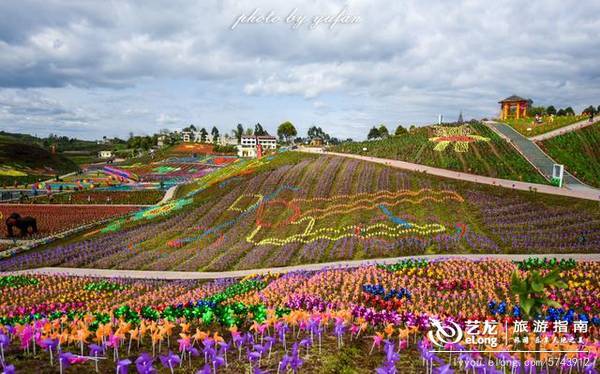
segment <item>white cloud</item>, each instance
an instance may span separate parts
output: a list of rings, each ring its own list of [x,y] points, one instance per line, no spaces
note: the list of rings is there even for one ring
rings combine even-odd
[[[466,0],[457,2],[333,0],[308,5],[302,1],[278,2],[274,0],[205,2],[177,0],[166,6],[160,1],[81,2],[60,1],[42,2],[25,0],[18,2],[0,2],[0,93],[6,102],[9,95],[21,100],[22,114],[14,107],[2,107],[0,126],[24,125],[36,117],[58,125],[69,118],[33,110],[38,106],[75,113],[88,128],[107,128],[126,134],[129,127],[146,130],[148,123],[176,125],[177,121],[210,121],[226,123],[269,121],[274,111],[283,119],[295,115],[308,122],[327,120],[332,132],[356,128],[354,136],[364,135],[357,130],[383,121],[424,122],[442,112],[452,116],[460,110],[473,116],[488,116],[496,110],[496,100],[514,93],[533,98],[537,103],[579,107],[595,104],[600,94],[600,24],[593,15],[600,12],[599,2],[558,1],[530,2],[503,0],[494,4]],[[307,17],[335,14],[347,5],[349,13],[359,16],[361,23],[328,27],[292,29],[288,24],[240,25],[234,30],[229,29],[237,15],[257,8],[286,16],[294,8]],[[29,91],[60,104],[44,106]],[[366,115],[346,119],[347,106]]]

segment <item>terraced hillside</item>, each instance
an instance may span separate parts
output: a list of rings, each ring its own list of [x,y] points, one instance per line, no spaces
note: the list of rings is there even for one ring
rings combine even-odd
[[[395,159],[424,165],[499,178],[539,183],[548,183],[527,160],[526,160],[508,143],[480,122],[467,125],[459,126],[434,126],[418,128],[404,135],[391,137],[381,140],[346,143],[337,146],[331,147],[330,151],[367,155],[377,157]]]
[[[54,265],[81,267],[196,271],[211,270],[244,269],[348,259],[375,258],[428,253],[558,253],[591,252],[600,246],[600,212],[587,202],[457,182],[346,158],[288,152],[259,160],[237,162],[186,187],[178,199],[169,204],[137,213],[126,220],[119,220],[98,232],[88,234],[79,240],[36,252],[22,254],[0,263],[1,270]]]
[[[594,125],[558,136],[538,143],[541,148],[556,161],[564,165],[567,170],[585,183],[595,187],[600,187],[600,124],[594,124]]]

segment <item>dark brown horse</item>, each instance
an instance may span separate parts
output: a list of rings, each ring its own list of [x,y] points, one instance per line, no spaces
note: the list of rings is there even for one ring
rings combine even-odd
[[[13,213],[7,218],[6,223],[8,235],[9,238],[13,238],[15,235],[13,231],[13,227],[17,227],[20,231],[20,236],[23,237],[27,236],[29,233],[29,228],[31,228],[31,235],[37,233],[37,223],[35,218],[28,216],[22,217],[17,213]]]

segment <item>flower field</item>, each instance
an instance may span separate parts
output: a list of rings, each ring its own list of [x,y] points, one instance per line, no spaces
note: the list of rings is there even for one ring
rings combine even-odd
[[[58,233],[75,227],[113,217],[118,217],[125,214],[140,209],[134,206],[129,207],[125,206],[64,206],[40,205],[6,204],[0,204],[0,215],[5,218],[14,212],[18,213],[22,216],[33,216],[37,221],[37,227],[39,232],[33,237],[43,237],[52,234]],[[0,235],[5,238],[7,234],[6,227],[3,223],[0,227]],[[18,235],[18,228],[15,233]]]
[[[148,208],[62,245],[51,246],[42,252],[23,253],[0,262],[0,270],[12,270],[43,266],[63,266],[130,269],[197,271],[217,271],[281,266],[352,259],[361,259],[439,253],[591,253],[600,246],[600,212],[586,202],[482,186],[411,173],[367,162],[331,156],[316,157],[293,152],[288,152],[260,160],[240,161],[211,173],[178,190],[179,198],[159,207]]]
[[[523,262],[534,264],[546,263],[541,273],[548,275],[554,267],[567,288],[546,287],[541,293],[558,306],[541,308],[537,320],[544,321],[545,330],[535,331],[537,325],[524,316],[524,307],[511,289],[511,275],[525,276],[533,270],[521,270],[523,264],[502,260],[404,261],[394,265],[331,269],[312,272],[296,272],[211,281],[166,281],[32,275],[4,276],[0,278],[0,346],[4,368],[20,371],[34,366],[38,371],[135,372],[265,373],[334,372],[353,367],[357,372],[395,373],[400,372],[503,372],[503,366],[514,373],[540,359],[533,353],[521,354],[513,351],[535,351],[544,348],[543,358],[556,360],[555,372],[594,372],[600,335],[600,265],[595,262],[577,262],[565,267],[555,260],[540,261],[531,259]],[[436,335],[429,333],[442,324],[464,328],[462,338],[443,346],[444,352],[436,351]],[[470,343],[475,333],[468,327],[479,321],[496,322],[496,327],[476,336],[487,339],[485,343]]]
[[[119,204],[142,205],[149,205],[154,204],[160,201],[164,195],[164,191],[158,190],[132,190],[128,191],[96,190],[88,190],[69,193],[55,194],[52,198],[52,204]],[[47,204],[51,202],[47,196],[39,197],[34,200],[34,204]]]
[[[600,124],[595,124],[585,128],[570,132],[538,143],[542,149],[556,161],[565,165],[566,170],[584,182],[595,187],[600,187]]]
[[[435,167],[499,178],[525,181],[544,184],[548,183],[513,147],[484,125],[478,123],[459,126],[435,126],[418,128],[401,136],[394,136],[381,140],[346,143],[331,147],[331,151],[344,153],[363,154],[375,157],[395,159]]]

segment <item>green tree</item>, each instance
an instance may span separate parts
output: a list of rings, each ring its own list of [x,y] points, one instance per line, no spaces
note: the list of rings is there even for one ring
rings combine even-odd
[[[549,115],[556,115],[557,113],[557,111],[555,107],[551,105],[546,108],[546,113]]]
[[[367,137],[369,140],[374,139],[376,139],[380,137],[379,130],[377,127],[372,127],[369,132]]]
[[[563,109],[559,109],[556,114],[558,116],[565,116],[566,114],[565,110]]]
[[[402,125],[398,125],[395,131],[395,134],[393,135],[398,136],[403,135],[408,133],[408,132]]]
[[[211,132],[213,143],[217,143],[219,136],[219,130],[215,127],[217,126],[213,126]]]
[[[570,106],[565,109],[565,115],[571,115],[571,116],[575,115],[575,113],[572,107],[571,108]]]
[[[530,116],[543,115],[547,113],[547,109],[541,106],[537,107],[533,106],[528,111],[528,115]]]
[[[268,132],[264,130],[261,124],[259,123],[255,124],[254,135],[259,136],[269,135],[268,134]]]
[[[286,121],[282,123],[281,123],[278,128],[277,130],[277,134],[280,139],[284,139],[285,143],[289,142],[289,139],[294,137],[297,135],[297,131],[294,126],[290,121]]]
[[[378,129],[380,139],[381,138],[385,138],[389,137],[389,132],[387,128],[384,124],[381,124]]]
[[[245,131],[245,135],[250,136],[254,135],[253,129],[251,128],[247,128]]]
[[[201,138],[201,142],[206,142],[208,133],[206,129],[203,127],[202,129],[201,127],[200,134]]]
[[[233,131],[234,136],[237,140],[238,145],[241,141],[241,138],[244,133],[244,129],[242,124],[238,123],[236,128]]]
[[[582,114],[588,114],[586,115],[595,114],[596,112],[595,108],[591,105],[590,105],[582,111]]]

